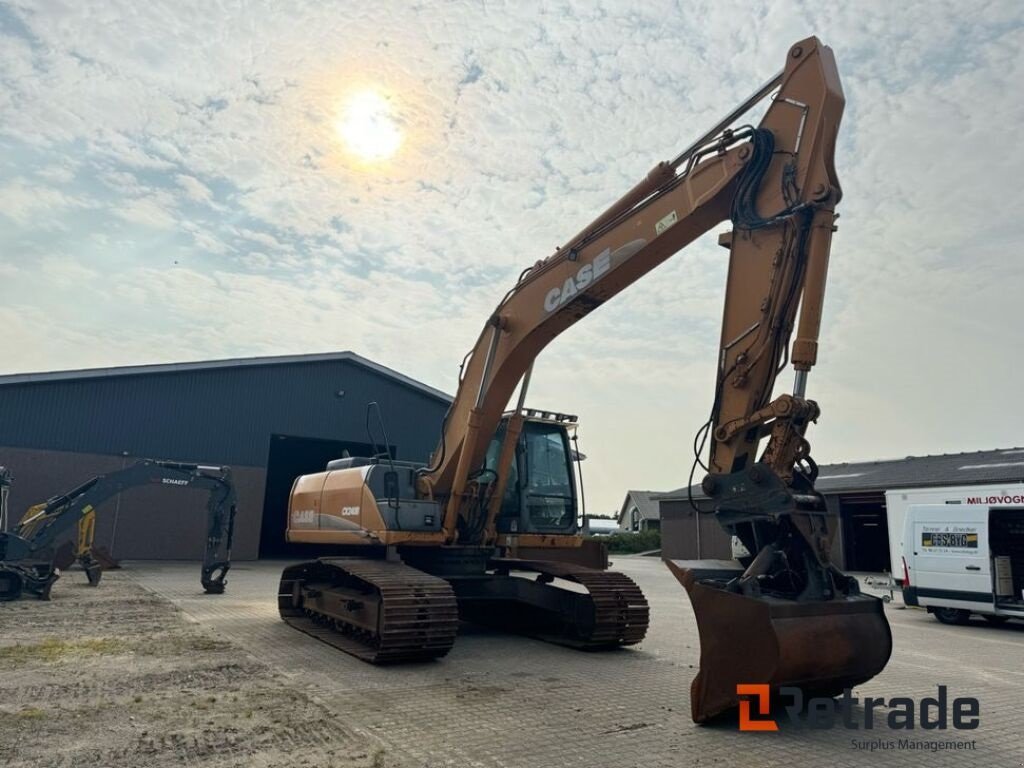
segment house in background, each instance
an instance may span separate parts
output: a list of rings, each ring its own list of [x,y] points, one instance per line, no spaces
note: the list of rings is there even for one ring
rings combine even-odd
[[[617,517],[618,528],[624,531],[637,532],[651,530],[660,530],[660,505],[654,497],[659,496],[659,492],[644,490],[628,490]]]

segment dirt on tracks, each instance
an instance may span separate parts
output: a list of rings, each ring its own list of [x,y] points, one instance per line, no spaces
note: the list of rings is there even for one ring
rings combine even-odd
[[[120,573],[110,572],[98,588],[87,588],[80,574],[71,574],[56,585],[50,603],[31,600],[0,604],[0,765],[16,768],[65,768],[88,766],[151,768],[173,765],[218,768],[237,766],[316,768],[341,765],[374,768],[392,764],[382,746],[371,737],[350,728],[278,671],[190,620],[168,601],[149,593]]]

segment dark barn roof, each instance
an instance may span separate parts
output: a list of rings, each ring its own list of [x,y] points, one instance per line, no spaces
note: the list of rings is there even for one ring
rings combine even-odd
[[[617,520],[620,525],[627,510],[630,506],[630,500],[636,505],[643,519],[649,519],[658,520],[660,517],[660,507],[656,500],[662,495],[657,492],[646,490],[628,490],[617,516]]]
[[[371,400],[379,403],[393,445],[402,459],[425,460],[436,444],[443,415],[452,399],[446,394],[351,352],[341,352],[19,374],[0,376],[0,442],[2,446],[114,455],[146,456],[256,466],[266,464],[270,434],[334,440],[366,442],[366,406]]]
[[[447,403],[451,403],[451,396],[389,368],[350,351],[343,352],[237,358],[190,362],[66,370],[51,372],[27,373],[0,375],[0,385],[78,380],[111,377],[213,370],[228,368],[232,369],[339,361],[349,361],[381,375],[386,376]]]
[[[899,459],[830,464],[820,466],[816,488],[823,493],[878,492],[891,489],[1024,482],[1024,448],[1006,448],[973,452],[927,456],[910,456]],[[686,486],[656,497],[660,500],[687,498]],[[699,486],[694,486],[694,498],[704,498]]]

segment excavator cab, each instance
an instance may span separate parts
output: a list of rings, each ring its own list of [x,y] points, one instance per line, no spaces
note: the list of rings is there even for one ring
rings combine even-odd
[[[547,419],[543,415],[525,419],[516,446],[496,523],[498,534],[536,533],[573,535],[577,532],[577,490],[569,431],[576,426],[574,418],[551,413]],[[496,471],[501,449],[510,421],[505,417],[488,449],[484,466],[490,471]]]

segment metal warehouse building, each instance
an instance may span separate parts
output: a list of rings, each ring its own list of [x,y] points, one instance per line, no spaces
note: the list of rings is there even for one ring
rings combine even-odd
[[[885,495],[887,491],[1017,483],[1024,481],[1024,448],[1010,448],[967,453],[949,454],[820,466],[816,487],[824,496],[828,509],[841,520],[832,550],[832,558],[844,570],[878,572],[889,569],[889,538]],[[731,558],[730,539],[711,514],[696,514],[684,488],[656,496],[660,510],[663,556],[672,559]],[[698,484],[692,490],[697,506],[704,510],[707,506],[706,499]]]
[[[231,466],[239,498],[233,557],[239,559],[297,554],[283,543],[287,502],[293,479],[300,474],[322,470],[327,462],[344,454],[371,455],[373,442],[384,443],[375,414],[371,421],[373,437],[367,433],[367,403],[378,402],[395,458],[425,462],[436,445],[450,396],[350,352],[270,357],[0,376],[0,465],[10,469],[14,478],[9,500],[12,525],[30,505],[68,491],[94,476],[116,470],[140,457]],[[193,559],[203,551],[206,495],[196,490],[155,487],[127,490],[99,509],[96,539],[120,558]]]

